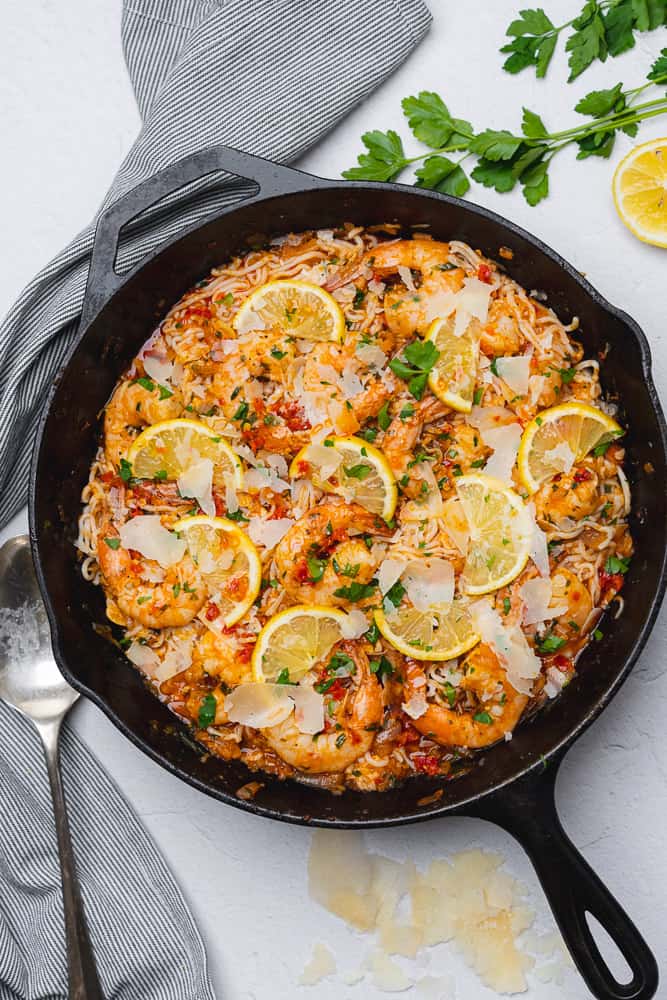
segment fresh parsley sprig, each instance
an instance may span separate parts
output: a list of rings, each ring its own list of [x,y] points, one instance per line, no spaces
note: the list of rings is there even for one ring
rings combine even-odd
[[[399,377],[407,381],[409,391],[416,399],[421,400],[426,387],[429,372],[431,371],[439,357],[440,352],[431,341],[416,340],[406,345],[403,351],[403,356],[392,359],[389,364],[390,369]]]
[[[535,206],[549,194],[548,172],[553,157],[564,148],[576,146],[578,159],[610,156],[618,131],[634,137],[641,121],[667,113],[667,93],[646,102],[640,98],[647,89],[667,84],[667,51],[665,47],[652,66],[644,83],[634,88],[624,90],[622,82],[604,90],[592,91],[578,102],[574,110],[588,120],[563,130],[550,132],[539,114],[524,107],[520,133],[487,128],[477,133],[469,122],[453,117],[439,94],[425,91],[403,100],[402,107],[413,135],[429,149],[407,157],[400,136],[393,130],[386,133],[371,131],[361,137],[367,151],[359,156],[357,166],[344,171],[343,176],[349,179],[390,181],[396,179],[408,166],[419,163],[415,173],[415,185],[462,198],[470,188],[470,179],[503,194],[520,185],[529,204]],[[477,159],[468,177],[461,164],[471,156]],[[463,154],[457,161],[447,155],[455,152]]]
[[[578,16],[556,27],[542,8],[520,10],[518,18],[511,22],[505,33],[512,39],[499,50],[508,55],[503,67],[507,72],[515,74],[532,65],[538,78],[544,78],[562,32],[572,29],[565,46],[570,70],[569,82],[573,81],[595,60],[606,61],[608,56],[617,56],[635,46],[635,32],[651,31],[667,23],[667,0],[587,0]]]

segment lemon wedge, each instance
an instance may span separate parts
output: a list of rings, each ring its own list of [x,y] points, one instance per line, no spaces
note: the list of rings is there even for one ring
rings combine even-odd
[[[571,461],[579,461],[598,445],[622,435],[623,431],[616,421],[595,407],[579,402],[573,401],[558,405],[543,411],[524,429],[517,457],[517,465],[521,482],[533,494],[546,480],[564,470],[564,456],[570,457]]]
[[[458,597],[448,605],[435,606],[423,612],[412,606],[402,604],[388,616],[381,608],[374,612],[375,622],[383,637],[395,648],[405,655],[418,660],[441,661],[452,659],[465,653],[480,641],[480,637],[475,630],[465,602]]]
[[[318,285],[296,280],[276,280],[258,287],[243,301],[233,320],[234,326],[239,335],[258,329],[275,328],[300,340],[342,342],[345,329],[345,321],[341,308],[333,297]]]
[[[634,235],[644,242],[661,247],[667,247],[667,138],[653,140],[633,148],[619,163],[613,177],[612,188],[615,205],[621,220]]]
[[[457,492],[469,529],[470,541],[460,583],[466,594],[473,595],[486,594],[505,586],[519,575],[528,560],[531,545],[532,525],[528,510],[519,495],[499,480],[480,474],[471,474],[457,479]]]
[[[179,418],[161,422],[148,426],[134,441],[127,454],[127,460],[132,468],[132,475],[137,478],[158,478],[175,480],[188,468],[201,459],[207,458],[213,461],[214,469],[213,477],[215,483],[222,483],[230,476],[235,489],[241,489],[243,484],[243,463],[227,442],[205,424],[193,419]]]
[[[443,402],[457,411],[467,413],[472,409],[477,372],[478,350],[477,338],[470,332],[473,325],[469,324],[468,328],[460,337],[454,334],[454,321],[451,317],[446,319],[438,318],[431,323],[425,339],[431,341],[439,352],[439,356],[428,377],[428,384],[432,392]]]
[[[253,543],[238,525],[224,518],[197,515],[181,519],[173,525],[173,530],[185,539],[190,554],[204,580],[211,599],[200,616],[215,631],[219,628],[228,628],[240,620],[252,605],[260,591],[262,572],[260,557]],[[211,614],[213,604],[216,615]]]
[[[357,437],[337,437],[333,436],[316,445],[308,445],[301,449],[292,462],[289,470],[291,478],[299,478],[307,474],[317,488],[343,496],[347,502],[354,502],[387,521],[391,520],[395,511],[398,497],[396,481],[387,459],[379,449]]]
[[[251,661],[254,679],[259,682],[275,682],[281,675],[291,682],[296,682],[327,656],[335,644],[344,638],[342,628],[347,616],[341,610],[315,605],[297,605],[275,615],[264,625],[257,638]]]

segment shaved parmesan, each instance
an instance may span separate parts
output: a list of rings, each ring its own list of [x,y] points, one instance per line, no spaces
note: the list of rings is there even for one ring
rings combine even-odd
[[[239,335],[243,335],[251,331],[262,330],[266,328],[265,322],[260,315],[251,309],[247,309],[243,313],[240,321],[238,322],[237,331]]]
[[[454,568],[450,562],[436,557],[411,561],[408,565],[406,570],[403,574],[403,580],[408,598],[417,610],[426,611],[431,607],[451,604],[454,597]]]
[[[512,473],[516,460],[522,433],[521,425],[517,423],[511,423],[500,427],[490,428],[481,433],[485,444],[493,449],[493,454],[487,461],[484,471],[487,475],[493,476],[506,483],[512,485]]]
[[[452,497],[444,504],[443,515],[443,520],[447,533],[455,545],[463,555],[467,555],[470,538],[470,533],[467,519],[460,501],[459,497]]]
[[[301,732],[312,734],[320,731],[324,724],[324,706],[323,697],[308,686],[248,682],[238,686],[225,698],[225,709],[230,721],[260,729],[273,727],[283,722],[295,710],[295,723]]]
[[[286,720],[294,708],[294,701],[289,697],[289,685],[249,682],[237,686],[225,699],[225,709],[230,721],[260,729],[275,726]]]
[[[403,283],[409,291],[416,292],[416,288],[410,268],[402,265],[399,265],[397,269],[399,275]]]
[[[424,715],[428,709],[428,704],[424,693],[420,691],[412,694],[409,700],[402,704],[402,708],[409,717],[416,720]]]
[[[382,594],[386,594],[401,576],[407,565],[407,560],[401,559],[385,558],[379,567],[377,576],[379,589]]]
[[[359,638],[369,629],[369,623],[364,613],[358,609],[353,609],[346,614],[345,620],[341,624],[341,632],[344,638],[349,639],[354,639]]]
[[[505,625],[499,614],[486,598],[470,604],[470,610],[475,626],[483,641],[493,649],[501,665],[505,669],[509,681],[518,692],[529,695],[532,689],[532,681],[539,675],[541,668],[540,661],[527,642],[519,624]]]
[[[442,496],[430,462],[419,462],[414,467],[413,471],[415,475],[428,485],[428,493],[426,498],[426,502],[421,504],[422,513],[426,511],[435,517],[440,516],[443,510]]]
[[[328,447],[322,444],[310,444],[307,448],[304,454],[305,461],[319,469],[319,475],[322,480],[327,480],[337,471],[342,461],[342,453],[333,447]]]
[[[160,684],[190,667],[192,662],[192,656],[193,638],[179,638],[172,648],[168,649],[157,669],[153,672],[153,676]]]
[[[385,952],[377,951],[371,956],[370,965],[374,985],[383,992],[403,992],[411,988],[414,980],[409,979],[398,964],[387,956]]]
[[[247,489],[251,491],[256,490],[269,489],[275,492],[283,492],[290,489],[290,483],[279,477],[275,469],[265,466],[248,470],[245,475],[245,485]]]
[[[425,319],[428,323],[437,318],[446,318],[452,314],[456,308],[457,304],[457,293],[445,290],[440,290],[433,293],[427,297],[425,309]]]
[[[184,469],[176,482],[181,496],[196,499],[202,510],[208,515],[212,517],[216,514],[215,504],[212,492],[213,472],[213,461],[208,458],[203,458]]]
[[[380,369],[384,367],[387,361],[387,356],[381,348],[372,344],[358,343],[354,352],[361,362],[371,368]]]
[[[562,671],[555,667],[549,667],[546,672],[547,678],[547,682],[545,686],[545,691],[549,698],[554,698],[559,694],[567,682],[568,678]]]
[[[127,658],[146,673],[152,675],[160,663],[160,659],[155,651],[147,645],[140,643],[135,640],[131,644],[126,651]]]
[[[186,550],[186,542],[164,528],[158,515],[138,515],[119,528],[121,543],[125,549],[135,550],[148,559],[156,560],[164,569],[182,560]]]
[[[455,336],[461,336],[466,330],[473,317],[483,323],[487,322],[489,304],[492,291],[492,286],[474,277],[466,277],[463,283],[463,287],[456,295],[456,317],[453,331]]]
[[[376,279],[372,279],[368,281],[368,290],[379,297],[383,296],[385,291],[386,285],[384,282],[379,281]]]
[[[529,379],[529,396],[531,405],[536,405],[543,391],[546,379],[541,375],[531,375]]]
[[[467,422],[478,429],[484,436],[484,432],[491,429],[495,429],[506,424],[516,422],[516,415],[511,411],[504,407],[490,405],[488,406],[473,406],[471,413],[467,417]]]
[[[500,378],[508,385],[516,395],[523,395],[527,394],[529,386],[530,370],[530,358],[526,354],[521,356],[496,357],[496,369]]]
[[[174,372],[174,364],[167,359],[152,353],[147,353],[142,358],[144,369],[148,377],[161,385],[166,385],[170,383]]]
[[[570,471],[575,461],[575,455],[569,446],[565,441],[560,441],[556,446],[544,453],[544,462],[565,473]]]
[[[299,980],[300,985],[309,986],[313,986],[332,975],[336,972],[336,963],[333,954],[324,944],[316,943],[313,947],[313,953],[311,958],[306,964]]]
[[[558,617],[567,611],[567,606],[555,607],[549,606],[552,599],[552,581],[548,578],[534,578],[525,582],[519,590],[524,606],[522,617],[523,625],[540,624],[552,618]]]
[[[542,577],[550,577],[550,568],[549,561],[548,544],[545,532],[541,529],[536,520],[535,504],[531,502],[526,505],[526,509],[531,521],[530,556]]]
[[[263,546],[267,551],[273,549],[281,540],[290,528],[294,525],[295,521],[290,518],[282,518],[270,520],[266,520],[260,517],[251,517],[247,526],[248,534],[251,539],[255,544]]]
[[[225,503],[228,513],[236,513],[239,509],[239,505],[237,492],[231,475],[227,474],[224,478],[225,492]]]
[[[305,685],[289,686],[289,695],[295,705],[295,721],[300,732],[313,735],[321,731],[324,726],[324,700],[322,695],[316,692],[312,686]]]
[[[348,359],[344,366],[341,379],[341,386],[343,394],[346,399],[352,399],[364,391],[364,385],[356,373],[354,359]]]

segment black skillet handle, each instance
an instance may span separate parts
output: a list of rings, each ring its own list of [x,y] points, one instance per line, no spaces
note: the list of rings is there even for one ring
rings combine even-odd
[[[648,946],[629,917],[569,839],[562,826],[555,805],[555,781],[559,762],[552,759],[544,770],[531,772],[522,779],[482,800],[474,810],[464,809],[466,815],[473,814],[498,824],[518,839],[530,857],[569,950],[592,995],[602,1000],[650,1000],[656,993],[659,977],[656,961]],[[624,984],[617,981],[600,953],[586,920],[586,913],[593,915],[605,929],[624,957],[632,972],[632,980]]]
[[[195,152],[175,162],[133,188],[101,214],[97,224],[80,324],[82,331],[123,282],[114,269],[121,230],[125,225],[166,196],[174,193],[183,187],[217,170],[223,170],[231,175],[253,181],[258,189],[249,195],[240,196],[239,200],[247,203],[275,195],[311,188],[317,185],[317,179],[308,174],[223,145],[218,145]]]

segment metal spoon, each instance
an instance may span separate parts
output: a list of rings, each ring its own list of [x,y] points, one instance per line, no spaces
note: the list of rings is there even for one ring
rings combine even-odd
[[[0,628],[0,699],[12,706],[33,722],[42,739],[52,793],[62,878],[70,1000],[104,1000],[96,969],[76,873],[59,765],[58,741],[61,723],[79,696],[63,677],[53,657],[48,623],[34,571],[28,537],[21,536],[8,540],[0,549],[0,614],[12,622],[12,643],[8,642]]]

